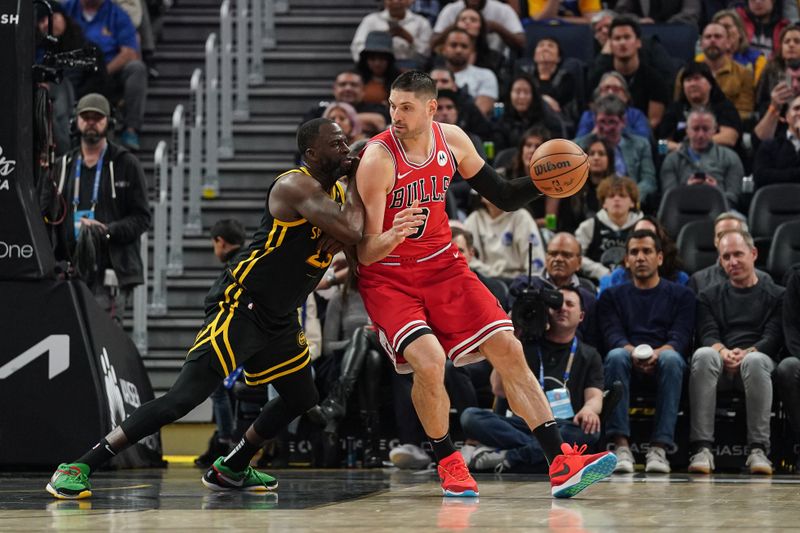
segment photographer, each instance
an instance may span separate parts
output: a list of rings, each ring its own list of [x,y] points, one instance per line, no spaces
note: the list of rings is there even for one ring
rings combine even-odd
[[[80,147],[68,153],[58,160],[53,187],[44,187],[41,200],[46,220],[56,232],[55,251],[57,259],[71,261],[80,276],[86,283],[100,306],[120,324],[133,287],[143,282],[143,267],[139,249],[139,238],[150,226],[150,214],[143,171],[138,160],[124,148],[106,139],[109,127],[110,106],[106,98],[99,94],[93,93],[83,97],[78,103],[75,118],[80,137]]]
[[[563,439],[566,443],[593,446],[599,437],[604,378],[600,355],[594,348],[579,341],[575,333],[584,316],[581,297],[572,286],[558,289],[563,297],[563,304],[557,309],[547,309],[549,327],[540,341],[530,340],[528,328],[537,329],[536,320],[523,325],[523,344],[527,361],[546,393]],[[487,470],[544,473],[548,467],[543,451],[523,419],[516,415],[505,417],[479,408],[467,408],[461,416],[461,423],[466,438],[478,440],[487,447],[479,448],[472,457],[469,468],[476,471]],[[503,385],[498,375],[492,372],[492,388],[497,396],[504,397]],[[539,303],[540,311],[546,304]]]

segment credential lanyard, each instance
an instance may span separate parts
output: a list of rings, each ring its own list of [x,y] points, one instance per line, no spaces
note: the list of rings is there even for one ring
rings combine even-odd
[[[571,368],[573,364],[574,358],[577,348],[577,337],[574,337],[571,345],[569,357],[563,377],[564,387],[566,387],[570,376]],[[537,351],[540,362],[540,366],[539,381],[543,391],[545,387],[544,380],[545,382],[543,360],[541,351],[541,347],[537,345]]]
[[[91,211],[94,212],[98,197],[100,181],[106,148],[104,148],[97,162],[91,204]],[[75,180],[73,202],[76,209],[80,203],[80,183],[83,161],[82,156],[79,156],[76,161]]]

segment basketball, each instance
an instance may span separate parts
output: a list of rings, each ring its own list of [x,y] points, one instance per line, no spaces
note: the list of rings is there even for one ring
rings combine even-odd
[[[586,181],[589,172],[588,157],[581,147],[569,140],[558,138],[546,142],[537,148],[531,159],[529,173],[535,186],[544,194],[553,198],[563,198],[571,196],[579,191]]]

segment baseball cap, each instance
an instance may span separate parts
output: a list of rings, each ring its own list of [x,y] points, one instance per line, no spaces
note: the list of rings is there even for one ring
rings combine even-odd
[[[81,98],[77,104],[76,113],[80,114],[84,112],[90,111],[99,113],[107,117],[110,116],[110,106],[108,100],[103,95],[96,93],[90,93]]]

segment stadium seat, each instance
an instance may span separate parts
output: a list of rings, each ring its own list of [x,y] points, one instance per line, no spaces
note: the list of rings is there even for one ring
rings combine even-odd
[[[553,37],[560,43],[562,58],[575,57],[587,64],[592,63],[595,55],[593,37],[591,27],[587,24],[559,24],[555,25],[541,24],[530,24],[525,27],[527,45],[525,57],[532,57],[536,45],[542,37]]]
[[[765,266],[772,237],[779,225],[788,221],[800,219],[800,184],[784,183],[766,186],[758,189],[754,195],[750,205],[748,220],[750,230],[760,254],[758,264]]]
[[[641,24],[642,40],[649,39],[654,39],[658,40],[672,57],[679,61],[681,65],[689,61],[694,58],[696,53],[695,46],[698,39],[698,32],[695,27],[684,24],[676,23],[678,24],[655,23],[657,24]]]
[[[800,217],[799,219],[782,223],[777,229],[773,238],[768,257],[766,266],[768,271],[776,282],[781,283],[786,273],[794,263],[800,263]]]
[[[706,218],[686,223],[681,229],[677,238],[677,246],[686,272],[692,274],[715,263],[718,257],[718,253],[714,245],[714,220],[710,218]]]
[[[658,210],[658,217],[670,235],[677,235],[683,226],[689,222],[700,219],[712,219],[721,213],[728,210],[728,204],[723,192],[718,188],[706,185],[694,185],[690,186],[679,186],[668,191],[663,197]]]

